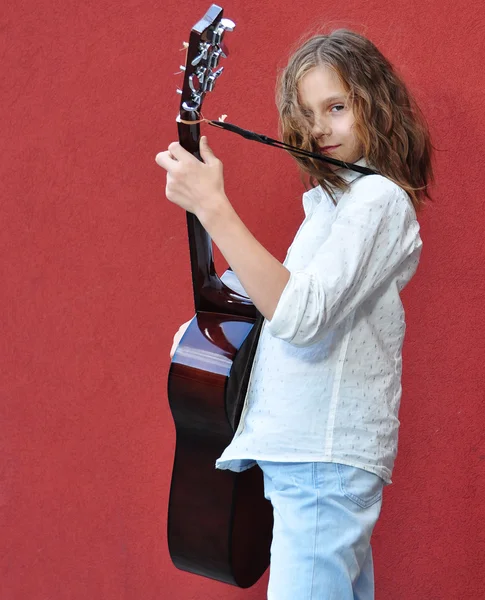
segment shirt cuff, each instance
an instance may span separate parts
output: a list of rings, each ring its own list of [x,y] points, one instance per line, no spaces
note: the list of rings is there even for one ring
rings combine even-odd
[[[309,274],[301,272],[290,272],[290,277],[282,293],[272,318],[267,324],[267,328],[271,335],[288,342],[292,342],[297,333],[307,305],[311,287],[309,279],[312,277]]]

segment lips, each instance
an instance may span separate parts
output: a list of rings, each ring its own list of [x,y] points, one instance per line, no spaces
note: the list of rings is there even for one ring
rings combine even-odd
[[[330,152],[338,148],[341,145],[337,145],[333,146],[328,146],[322,147],[320,148],[320,152]]]

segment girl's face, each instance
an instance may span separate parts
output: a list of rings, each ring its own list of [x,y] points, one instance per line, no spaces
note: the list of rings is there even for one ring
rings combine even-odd
[[[311,127],[311,133],[322,153],[346,162],[357,162],[362,156],[363,152],[362,145],[356,137],[354,125],[355,121],[353,110],[348,101],[348,95],[335,71],[328,66],[317,66],[304,75],[298,85],[298,97],[300,106]]]

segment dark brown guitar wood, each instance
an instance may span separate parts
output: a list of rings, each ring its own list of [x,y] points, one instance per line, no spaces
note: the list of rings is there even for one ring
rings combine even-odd
[[[186,331],[173,358],[168,379],[168,397],[176,431],[176,445],[170,492],[168,516],[168,541],[171,558],[178,568],[240,587],[248,587],[255,583],[268,567],[273,520],[271,504],[264,498],[262,473],[258,466],[241,473],[215,470],[215,462],[230,442],[238,425],[262,321],[249,297],[235,291],[221,280],[215,271],[210,237],[193,214],[187,213],[187,219],[195,308],[195,317]],[[181,120],[195,122],[199,113],[191,107],[192,92],[187,80],[195,67],[191,64],[200,51],[200,44],[212,42],[214,29],[221,22],[223,10],[214,4],[191,31],[180,113]],[[199,124],[178,123],[180,144],[199,159]]]
[[[176,448],[170,496],[168,537],[171,557],[177,567],[241,587],[248,587],[257,581],[268,566],[272,524],[271,506],[264,496],[261,470],[257,466],[243,473],[215,470],[215,461],[232,439],[233,429],[226,402],[226,391],[235,353],[252,329],[253,321],[242,317],[224,317],[220,314],[198,313],[186,332],[172,362],[169,378],[169,400],[176,428]]]

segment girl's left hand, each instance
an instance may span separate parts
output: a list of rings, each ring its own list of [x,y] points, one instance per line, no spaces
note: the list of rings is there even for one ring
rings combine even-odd
[[[155,159],[158,165],[167,170],[166,196],[168,200],[178,205],[184,209],[199,216],[217,210],[221,203],[228,202],[224,189],[223,164],[214,154],[208,144],[207,139],[204,135],[200,141],[200,153],[203,163],[183,148],[177,141],[170,144],[167,151],[158,153]]]

